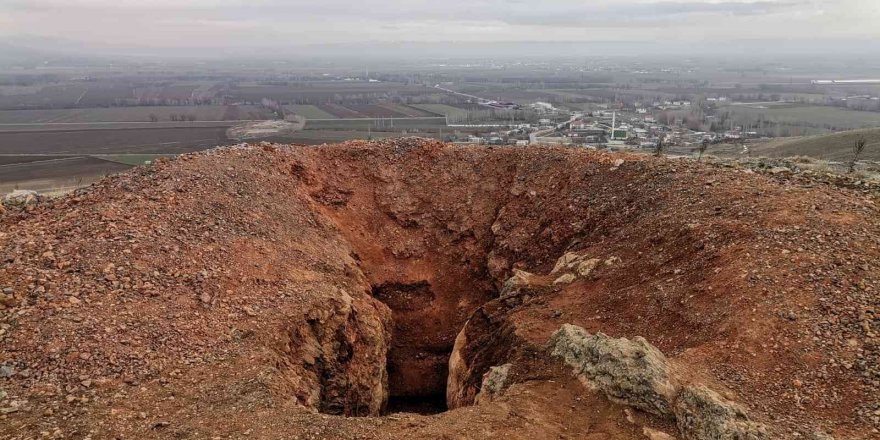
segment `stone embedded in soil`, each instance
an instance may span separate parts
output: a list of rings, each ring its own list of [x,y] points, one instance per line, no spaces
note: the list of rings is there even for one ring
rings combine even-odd
[[[681,435],[688,440],[761,440],[770,438],[767,429],[763,424],[750,420],[744,409],[702,385],[681,384],[683,375],[676,371],[661,352],[640,336],[631,340],[624,338],[611,338],[601,333],[593,335],[579,327],[567,324],[553,334],[549,343],[553,356],[561,358],[588,387],[600,391],[613,400],[660,416],[673,417],[676,421]]]
[[[475,398],[475,403],[480,404],[491,402],[501,394],[510,384],[510,380],[509,376],[513,365],[509,363],[498,366],[491,367],[487,373],[483,376],[483,380],[479,392]]]
[[[686,440],[719,440],[726,439],[759,440],[770,438],[766,428],[761,424],[750,420],[743,409],[734,403],[728,401],[718,394],[704,386],[686,386],[679,392],[674,405],[674,412],[679,430]]]
[[[657,415],[668,416],[672,414],[672,405],[677,388],[671,373],[669,364],[665,356],[643,338],[638,337],[631,341],[625,338],[615,339],[601,333],[593,335],[579,327],[566,324],[551,337],[552,355],[562,358],[588,385],[605,393],[609,398]]]

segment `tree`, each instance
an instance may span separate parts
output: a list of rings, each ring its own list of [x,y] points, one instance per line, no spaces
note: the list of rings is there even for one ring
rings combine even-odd
[[[151,122],[156,123],[154,122],[158,122],[159,118],[156,114],[152,113],[148,115]]]
[[[853,156],[849,164],[849,172],[852,173],[855,171],[855,166],[860,156],[863,152],[865,148],[866,144],[866,140],[862,137],[856,140],[854,145],[853,152]]]
[[[178,121],[178,115],[176,114],[171,114],[170,116],[170,120],[173,121]]]
[[[663,141],[661,137],[657,142],[655,146],[654,156],[659,157],[662,155],[663,149]]]
[[[196,120],[197,118],[195,114],[190,114],[188,115],[187,116],[187,120],[191,122]]]
[[[707,150],[710,144],[709,138],[708,140],[704,138],[700,145],[699,150],[698,162],[699,160],[700,162],[704,154]]]

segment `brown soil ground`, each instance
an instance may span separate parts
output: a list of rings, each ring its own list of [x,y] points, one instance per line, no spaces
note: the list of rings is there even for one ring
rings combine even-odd
[[[317,147],[268,145],[188,154],[105,179],[92,187],[26,211],[7,211],[0,220],[0,361],[0,438],[351,439],[393,438],[640,439],[646,427],[676,434],[672,423],[618,405],[586,389],[543,349],[551,333],[567,322],[617,337],[643,336],[688,373],[748,408],[750,415],[774,428],[774,438],[792,438],[822,430],[841,438],[877,438],[880,425],[880,214],[875,195],[818,183],[686,161],[568,149],[457,147],[424,140],[402,139],[373,143],[357,142]],[[448,358],[455,338],[468,319],[474,324],[472,383],[491,366],[512,362],[514,385],[496,401],[425,415],[393,411],[443,396]],[[547,275],[560,255],[573,251],[607,261],[589,278],[543,290],[512,306],[495,299],[502,282],[516,269]]]

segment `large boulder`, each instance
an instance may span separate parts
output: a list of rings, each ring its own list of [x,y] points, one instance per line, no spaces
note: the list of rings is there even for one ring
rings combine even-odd
[[[15,190],[3,196],[2,201],[2,205],[9,207],[19,207],[19,208],[37,204],[42,201],[42,197],[36,191],[26,190]]]
[[[553,356],[561,357],[588,386],[604,393],[612,400],[661,416],[672,416],[672,402],[677,388],[671,377],[668,361],[662,353],[639,336],[631,341],[624,338],[615,339],[601,333],[594,335],[577,326],[566,324],[553,335],[550,342]]]

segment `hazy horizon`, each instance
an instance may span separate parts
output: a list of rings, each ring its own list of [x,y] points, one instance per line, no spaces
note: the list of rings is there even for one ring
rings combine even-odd
[[[771,54],[872,56],[880,53],[880,28],[873,25],[880,16],[880,4],[871,0],[842,0],[833,3],[812,0],[712,1],[599,0],[588,3],[565,0],[541,2],[487,0],[472,2],[447,2],[371,0],[353,3],[331,0],[317,4],[271,0],[170,1],[96,0],[0,0],[0,50],[8,57],[34,50],[52,54],[145,57],[193,57],[212,59],[227,57],[320,56],[340,57],[364,55],[398,57],[475,57],[492,54],[505,56],[574,55],[624,56],[677,54],[758,56]]]

